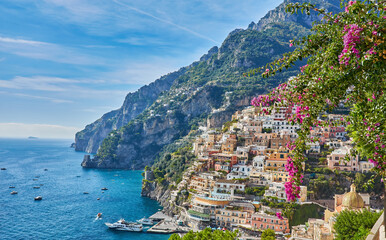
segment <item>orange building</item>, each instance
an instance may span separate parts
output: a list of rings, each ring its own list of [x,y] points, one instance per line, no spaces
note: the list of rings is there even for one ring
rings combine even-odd
[[[290,232],[289,223],[287,218],[280,219],[276,216],[260,213],[253,213],[251,219],[251,224],[252,228],[264,230],[269,229],[275,230],[273,231],[277,232],[288,233]]]

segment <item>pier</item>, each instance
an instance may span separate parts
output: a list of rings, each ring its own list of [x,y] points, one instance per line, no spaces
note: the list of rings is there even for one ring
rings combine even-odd
[[[184,226],[180,226],[176,220],[160,211],[149,217],[149,218],[155,221],[159,221],[158,223],[147,230],[147,233],[162,233],[166,234],[175,233],[184,233],[188,232],[191,228]]]
[[[189,231],[190,229],[189,227],[183,226],[179,226],[177,223],[177,221],[170,219],[172,220],[163,220],[158,223],[149,229],[148,228],[147,233],[162,233],[166,234],[175,233],[185,233]]]

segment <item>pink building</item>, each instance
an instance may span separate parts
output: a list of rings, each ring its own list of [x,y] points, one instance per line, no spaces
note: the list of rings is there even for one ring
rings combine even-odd
[[[343,171],[360,171],[359,156],[349,156],[350,161],[346,161],[345,158],[352,148],[352,147],[348,146],[344,146],[335,150],[329,155],[327,155],[328,167],[328,168],[332,170],[337,169]]]
[[[251,223],[252,228],[263,230],[267,229],[271,229],[275,231],[276,232],[288,233],[290,232],[289,223],[287,218],[279,219],[277,216],[260,213],[253,213],[251,219]]]

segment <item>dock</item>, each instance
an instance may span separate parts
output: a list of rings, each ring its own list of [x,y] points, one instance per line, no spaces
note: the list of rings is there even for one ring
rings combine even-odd
[[[157,212],[148,218],[154,221],[160,221],[164,220],[169,221],[173,219],[169,216],[165,214],[161,211],[159,211]]]
[[[189,227],[181,226],[180,226],[176,223],[178,222],[170,218],[170,220],[163,220],[158,223],[149,229],[148,228],[147,233],[162,233],[166,234],[175,233],[185,233],[189,231],[190,229]]]

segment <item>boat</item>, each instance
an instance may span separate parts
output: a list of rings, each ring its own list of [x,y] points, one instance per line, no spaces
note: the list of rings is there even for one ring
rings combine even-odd
[[[1,168],[1,170],[6,170],[6,168]]]
[[[97,216],[97,218],[101,218],[102,217],[102,213],[98,213]]]
[[[45,168],[44,171],[48,171],[49,170]]]
[[[89,192],[83,192],[83,194],[89,194]]]
[[[105,187],[100,190],[109,190]]]
[[[143,225],[154,225],[154,223],[152,219],[147,218],[143,218],[139,220],[136,221],[139,223]]]
[[[14,195],[19,193],[17,191],[13,191],[9,194]]]
[[[35,201],[39,201],[42,200],[42,196],[38,196],[34,198]]]
[[[15,188],[15,186],[9,186],[10,190],[11,189]]]
[[[34,186],[33,189],[39,189],[41,187],[39,186]]]
[[[105,223],[105,225],[111,229],[123,231],[130,231],[139,232],[143,230],[143,225],[139,223],[133,222],[127,222],[123,219],[121,219],[114,223]]]

